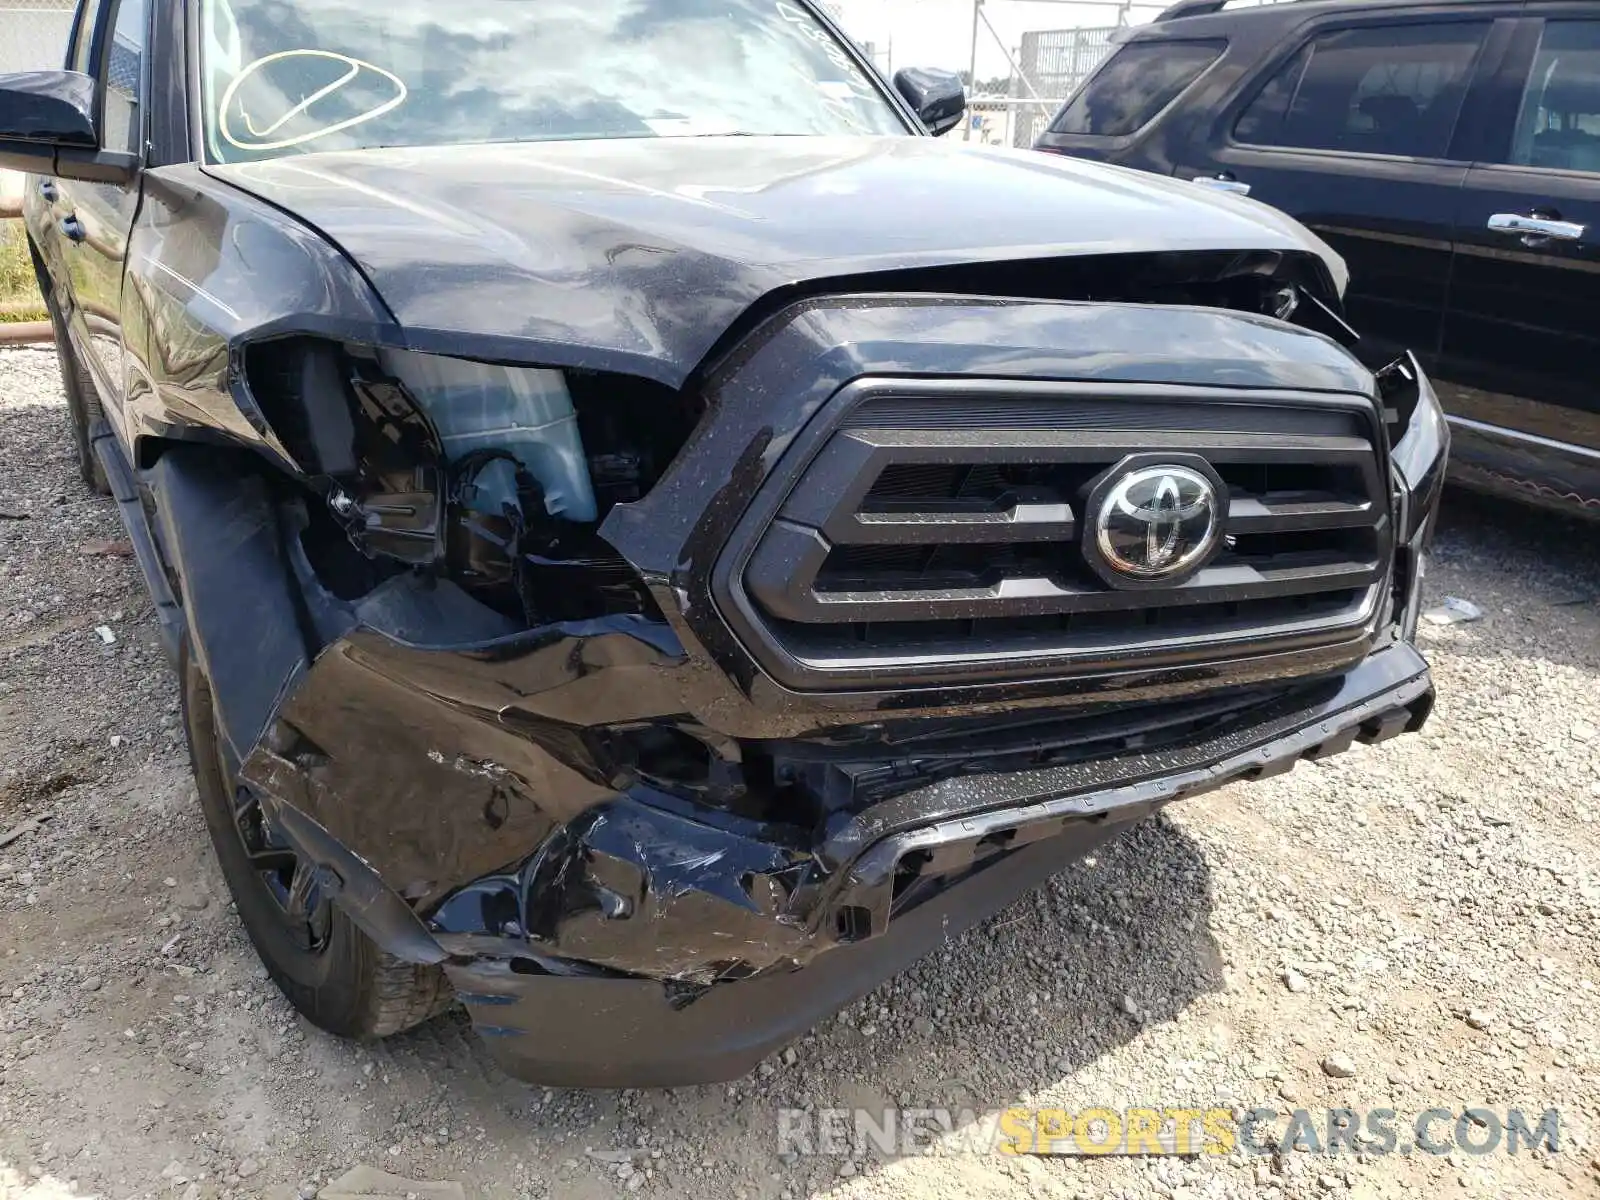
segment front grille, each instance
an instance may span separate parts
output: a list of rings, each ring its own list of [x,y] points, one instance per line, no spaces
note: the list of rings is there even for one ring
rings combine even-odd
[[[1369,624],[1382,593],[1391,550],[1381,431],[1373,403],[1362,397],[1127,386],[1122,395],[1068,385],[927,385],[869,384],[842,400],[827,432],[796,452],[806,461],[781,466],[767,486],[770,518],[741,555],[742,605],[758,656],[788,658],[822,682],[899,670],[910,684],[951,667],[1030,665],[1081,673],[1130,662],[1196,661],[1347,641]],[[1114,586],[1092,568],[1083,548],[1090,492],[1133,455],[1177,458],[1206,468],[1225,491],[1225,543],[1197,574],[1171,586]]]

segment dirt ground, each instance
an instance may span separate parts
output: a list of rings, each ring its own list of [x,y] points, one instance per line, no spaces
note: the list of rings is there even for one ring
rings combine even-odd
[[[934,955],[734,1086],[591,1094],[525,1086],[497,1073],[458,1014],[378,1047],[338,1043],[304,1024],[267,981],[231,912],[192,793],[172,678],[110,502],[88,497],[75,479],[52,354],[0,350],[0,837],[21,830],[0,852],[0,1200],[76,1197],[307,1197],[358,1163],[416,1180],[459,1181],[470,1197],[867,1197],[1600,1196],[1600,529],[1452,494],[1429,580],[1431,600],[1460,595],[1482,607],[1483,620],[1424,631],[1441,701],[1427,732],[1178,806]],[[977,1155],[780,1154],[778,1109],[900,1106],[986,1109],[1021,1103],[1080,1110],[1093,1105],[1396,1109],[1404,1120],[1427,1109],[1560,1110],[1560,1150],[1512,1156],[1282,1153],[1145,1159],[1040,1159]]]

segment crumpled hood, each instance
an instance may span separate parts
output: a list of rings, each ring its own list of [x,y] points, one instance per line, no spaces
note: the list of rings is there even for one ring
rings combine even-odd
[[[716,137],[537,143],[323,153],[205,169],[293,214],[332,241],[361,268],[418,348],[637,372],[678,386],[743,312],[775,289],[867,273],[988,261],[1168,250],[1277,249],[1331,253],[1305,229],[1181,182],[1095,163],[914,137],[870,139]]]

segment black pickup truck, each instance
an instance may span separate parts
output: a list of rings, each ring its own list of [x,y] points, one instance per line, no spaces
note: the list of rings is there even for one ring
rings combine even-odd
[[[1411,639],[1448,438],[1431,387],[1411,358],[1368,362],[1340,316],[1344,264],[1301,226],[1255,203],[1106,167],[941,143],[965,107],[958,80],[917,70],[888,82],[805,0],[510,0],[399,9],[384,0],[107,0],[80,7],[67,69],[0,78],[0,164],[31,170],[26,226],[53,318],[86,482],[116,497],[181,680],[198,792],[242,920],[274,977],[312,1021],[345,1036],[392,1034],[459,999],[509,1070],[551,1084],[675,1084],[732,1077],[948,936],[1010,902],[1098,841],[1169,802],[1422,726],[1433,687]]]

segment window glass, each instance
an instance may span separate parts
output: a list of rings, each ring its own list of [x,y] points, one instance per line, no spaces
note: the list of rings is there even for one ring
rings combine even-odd
[[[1158,114],[1220,56],[1227,43],[1219,41],[1193,42],[1137,42],[1121,47],[1068,103],[1051,126],[1051,132],[1105,136],[1120,136],[1136,132]]]
[[[148,25],[148,0],[122,0],[118,7],[105,67],[104,147],[111,150],[138,151],[142,128],[139,113],[143,61]]]
[[[92,49],[92,40],[102,0],[88,0],[83,6],[81,18],[76,31],[76,36],[70,53],[68,69],[81,73],[87,73],[89,69],[89,60]]]
[[[1485,22],[1454,22],[1434,25],[1375,26],[1329,31],[1318,36],[1265,86],[1235,125],[1235,139],[1249,143],[1423,158],[1445,157],[1476,58],[1489,24]]]
[[[1284,118],[1289,110],[1310,56],[1310,45],[1300,49],[1265,85],[1238,120],[1234,132],[1235,140],[1255,144],[1273,144],[1281,141]]]
[[[433,146],[544,140],[751,135],[908,135],[911,131],[878,85],[806,6],[783,0],[357,0],[203,0],[201,34],[205,124],[211,158],[232,163],[295,153],[387,146]]]
[[[1600,172],[1600,21],[1550,21],[1545,26],[1520,109],[1509,162],[1520,165]]]

